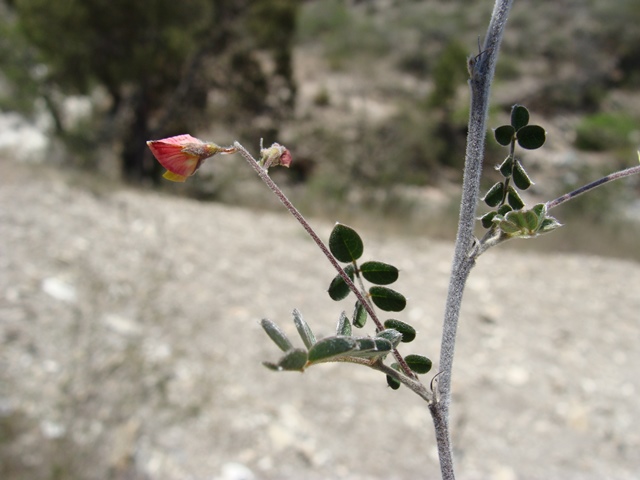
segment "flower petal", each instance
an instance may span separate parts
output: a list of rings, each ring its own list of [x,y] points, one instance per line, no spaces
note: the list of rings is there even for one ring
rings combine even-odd
[[[172,144],[177,145],[184,146],[185,144],[196,143],[204,144],[205,142],[188,134],[177,135],[172,137],[168,137],[163,139],[151,142],[161,142],[164,144]]]
[[[162,166],[174,173],[185,176],[189,176],[194,173],[200,161],[198,157],[190,153],[184,152],[183,145],[177,144],[163,140],[149,141],[147,143],[153,154]]]
[[[185,182],[188,177],[177,174],[174,173],[168,170],[163,174],[163,178],[175,182]]]
[[[222,148],[214,143],[207,143],[188,134],[183,134],[158,140],[148,141],[147,144],[155,157],[168,171],[164,176],[167,180],[184,182],[187,177],[193,175],[197,170],[205,159],[213,156],[218,153],[233,153],[237,150],[233,147]]]

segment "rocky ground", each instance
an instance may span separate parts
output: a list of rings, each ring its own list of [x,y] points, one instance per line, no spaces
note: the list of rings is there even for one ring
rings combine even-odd
[[[432,427],[426,406],[408,390],[391,391],[379,373],[351,365],[332,364],[315,367],[302,374],[273,373],[259,363],[278,358],[278,352],[257,323],[264,316],[278,322],[293,335],[290,311],[296,306],[320,336],[330,334],[341,310],[351,306],[332,302],[324,292],[334,272],[291,217],[134,191],[116,184],[86,184],[70,174],[39,167],[17,166],[3,158],[0,163],[0,476],[4,479],[279,479],[439,479]],[[495,249],[481,257],[466,290],[454,376],[453,433],[460,480],[640,479],[640,312],[640,264],[578,255],[545,255]],[[402,269],[398,289],[409,297],[409,308],[400,316],[418,327],[419,337],[402,351],[426,354],[436,361],[452,245],[423,238],[399,238],[365,230],[365,257],[389,261]],[[315,221],[322,236],[327,237],[332,225]]]

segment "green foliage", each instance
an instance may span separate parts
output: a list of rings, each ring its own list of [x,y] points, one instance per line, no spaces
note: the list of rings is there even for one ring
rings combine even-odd
[[[413,354],[405,356],[405,360],[408,365],[415,373],[422,374],[428,373],[431,370],[432,364],[431,360],[421,355]]]
[[[392,265],[381,262],[373,261],[363,263],[360,267],[360,270],[364,278],[369,282],[380,285],[385,285],[393,283],[398,279],[399,273],[398,269]]]
[[[627,114],[621,113],[600,113],[584,117],[576,128],[576,136],[575,143],[576,147],[582,150],[597,151],[614,150],[631,146],[634,142],[634,137],[640,136],[640,121]]]
[[[509,153],[505,160],[496,168],[505,180],[496,183],[491,187],[482,199],[493,210],[483,215],[480,219],[482,226],[489,231],[488,236],[497,229],[498,235],[507,238],[517,237],[527,238],[551,231],[561,226],[556,219],[547,215],[547,210],[545,204],[539,204],[530,209],[525,209],[525,203],[517,190],[527,190],[533,183],[526,171],[520,159],[515,156],[515,148],[516,144],[526,149],[536,149],[541,147],[546,139],[545,129],[537,125],[529,125],[529,111],[521,105],[513,105],[509,124],[500,126],[494,130],[494,137],[499,144],[509,148]]]
[[[389,375],[386,375],[386,379],[388,386],[394,390],[396,390],[400,388],[401,384],[399,381]]]
[[[350,292],[349,287],[344,280],[341,275],[336,275],[332,281],[329,287],[328,291],[329,295],[333,300],[338,301],[343,299],[347,297]],[[343,269],[352,281],[354,277],[355,268],[353,265],[348,265]]]
[[[336,69],[341,69],[356,60],[362,60],[372,58],[377,58],[389,50],[389,43],[383,29],[364,11],[357,15],[345,0],[324,0],[320,2],[311,2],[300,11],[299,21],[298,38],[303,43],[320,40],[324,48],[325,56],[331,68]]]
[[[394,348],[398,346],[402,340],[403,336],[400,332],[394,329],[385,329],[380,332],[375,336],[389,340]]]
[[[336,329],[336,335],[343,336],[350,336],[352,331],[350,322],[344,311],[342,312],[339,318],[338,323]]]
[[[277,363],[263,362],[263,365],[272,370],[277,371],[303,371],[308,361],[308,352],[302,349],[292,349],[287,351],[283,357]]]
[[[294,323],[297,329],[299,334],[303,341],[305,345],[308,349],[312,347],[316,342],[316,338],[308,324],[305,322],[300,313],[297,309],[294,309],[293,314],[294,319]]]
[[[292,344],[288,338],[276,324],[267,319],[263,319],[261,322],[262,327],[271,339],[279,348],[285,352],[293,348]]]
[[[515,186],[521,190],[525,190],[529,188],[533,183],[526,172],[520,161],[516,161],[512,172],[512,176]]]
[[[363,250],[363,244],[362,240],[355,230],[347,226],[340,224],[336,224],[329,239],[329,248],[336,259],[342,262],[352,262],[357,260],[362,256]]]
[[[14,107],[27,104],[25,97],[41,96],[54,121],[56,134],[70,144],[83,147],[86,155],[95,154],[100,143],[108,143],[111,150],[121,150],[121,170],[124,178],[135,182],[156,177],[161,170],[149,155],[145,147],[146,140],[192,129],[207,116],[209,92],[217,90],[225,93],[226,109],[217,111],[215,118],[256,130],[254,122],[257,114],[268,113],[273,125],[262,123],[264,129],[273,131],[282,117],[289,114],[295,90],[291,68],[291,53],[298,2],[294,0],[264,0],[235,5],[225,0],[194,0],[184,3],[165,0],[135,2],[112,0],[48,2],[43,0],[14,0],[0,20],[0,33],[7,33],[9,38],[0,40],[0,55],[6,80],[10,83],[9,91],[20,91],[24,98],[3,102]],[[93,105],[91,122],[93,136],[79,129],[65,121],[63,110],[66,95],[90,95],[96,92],[103,97]],[[260,52],[269,52],[276,68],[271,72],[257,59]],[[279,90],[276,97],[268,98],[275,87]]]
[[[177,62],[189,55],[211,24],[214,13],[210,3],[203,1],[193,1],[187,6],[167,0],[160,0],[151,5],[144,2],[130,2],[123,0],[85,2],[78,0],[69,0],[62,3],[43,0],[17,0],[15,4],[20,26],[30,44],[36,48],[40,59],[49,68],[48,80],[79,93],[87,93],[95,80],[104,84],[110,92],[115,93],[121,82],[136,82],[154,73],[169,77],[162,82],[176,82],[180,73]],[[159,88],[166,88],[164,83],[158,83]],[[52,38],[59,39],[53,43]]]
[[[357,341],[351,337],[338,336],[340,337],[329,337],[321,340],[312,347],[309,351],[309,361],[312,362],[327,361],[333,358],[342,357],[357,350],[358,346]]]
[[[496,140],[500,145],[505,146],[510,145],[514,138],[516,129],[511,125],[503,125],[494,130],[494,135]]]
[[[29,115],[35,113],[35,98],[42,96],[46,99],[47,92],[37,78],[45,72],[38,68],[37,54],[22,33],[13,13],[0,4],[0,64],[2,68],[0,72],[0,78],[4,92],[0,97],[0,107],[4,110],[24,112]]]
[[[504,183],[498,182],[492,186],[484,197],[483,200],[488,206],[492,207],[496,207],[504,201]]]
[[[398,292],[383,285],[392,284],[398,279],[399,271],[395,266],[379,261],[368,261],[358,265],[358,259],[364,254],[364,244],[359,234],[351,227],[339,223],[334,226],[329,238],[329,249],[336,259],[347,264],[343,271],[347,277],[358,282],[362,290],[356,290],[355,284],[349,287],[340,274],[334,277],[329,288],[329,296],[335,300],[343,300],[350,293],[357,293],[351,322],[343,310],[337,321],[335,335],[318,340],[298,310],[293,310],[293,321],[304,344],[304,349],[295,347],[281,329],[270,320],[264,319],[261,323],[265,331],[271,339],[285,354],[276,362],[263,362],[266,368],[276,371],[302,371],[315,364],[329,362],[345,362],[358,363],[380,368],[387,354],[400,355],[395,349],[403,342],[408,343],[415,339],[416,331],[411,325],[396,319],[388,319],[382,324],[372,312],[376,327],[375,336],[352,336],[352,326],[363,329],[374,306],[384,311],[402,311],[406,306],[406,298]],[[398,371],[398,377],[386,375],[387,384],[395,390],[400,386],[403,375],[414,376],[411,372],[426,373],[431,367],[431,362],[427,357],[409,354],[405,372],[395,363],[390,366]],[[363,280],[376,284],[365,291]]]
[[[353,321],[352,322],[354,327],[360,328],[364,327],[368,317],[368,314],[363,304],[359,300],[355,302],[353,317]]]
[[[528,109],[521,105],[515,104],[512,109],[510,119],[510,126],[513,128],[514,132],[519,130],[529,124],[530,115],[529,114]]]
[[[374,286],[369,289],[369,294],[371,299],[376,306],[382,310],[396,312],[402,311],[406,306],[406,299],[403,295],[396,291],[386,287]]]
[[[310,41],[322,35],[329,35],[336,31],[346,29],[350,27],[353,20],[345,1],[341,0],[326,0],[322,2],[312,3],[300,12],[298,34],[301,41]]]
[[[517,129],[516,136],[517,141],[520,146],[525,149],[538,149],[545,143],[546,137],[546,133],[543,128],[537,125],[526,125]]]
[[[457,41],[453,39],[444,49],[440,55],[433,69],[433,74],[434,88],[429,97],[428,103],[432,107],[442,107],[449,106],[454,98],[458,88],[464,84],[468,77],[466,66],[467,50]]]
[[[402,342],[406,343],[410,343],[415,339],[416,335],[416,330],[410,325],[406,323],[399,320],[393,319],[389,319],[384,322],[385,328],[390,329],[394,329],[402,334]]]

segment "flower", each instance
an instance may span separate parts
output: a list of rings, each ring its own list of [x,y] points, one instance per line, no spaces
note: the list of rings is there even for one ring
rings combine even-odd
[[[233,147],[221,147],[213,143],[204,142],[188,134],[184,134],[157,140],[147,141],[147,144],[154,156],[162,166],[167,169],[163,176],[165,179],[176,182],[184,182],[186,178],[194,174],[203,162],[206,159],[213,156],[218,153],[235,153],[236,149]]]
[[[271,166],[276,166],[280,165],[288,168],[292,161],[292,157],[290,151],[285,147],[277,143],[273,143],[270,148],[261,148],[260,152],[261,156],[260,164],[266,171]]]

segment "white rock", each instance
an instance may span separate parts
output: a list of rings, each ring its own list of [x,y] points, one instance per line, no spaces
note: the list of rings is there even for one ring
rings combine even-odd
[[[54,299],[70,303],[76,303],[77,297],[76,288],[68,282],[56,277],[50,277],[43,280],[41,287],[43,291]]]

